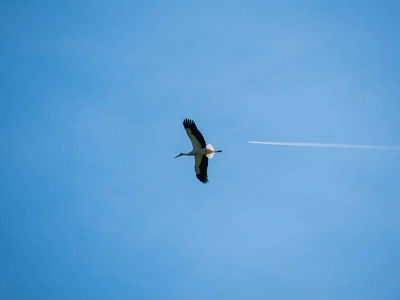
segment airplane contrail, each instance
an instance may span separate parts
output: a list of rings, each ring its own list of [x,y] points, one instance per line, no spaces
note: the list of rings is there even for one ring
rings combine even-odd
[[[309,143],[287,142],[268,142],[252,141],[248,141],[248,143],[261,144],[276,145],[291,146],[312,147],[317,147],[338,148],[359,148],[370,149],[391,150],[400,150],[400,147],[386,146],[380,146],[360,145],[338,144],[313,143]]]

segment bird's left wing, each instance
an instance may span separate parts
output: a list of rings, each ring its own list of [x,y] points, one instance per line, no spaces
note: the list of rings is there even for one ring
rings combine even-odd
[[[197,178],[203,183],[207,183],[208,181],[207,171],[208,163],[208,159],[206,155],[196,155],[195,158],[195,169]]]
[[[200,132],[197,128],[195,123],[193,120],[185,119],[184,118],[183,124],[187,134],[191,141],[194,150],[195,149],[199,149],[204,148],[206,147],[206,143],[204,138]]]

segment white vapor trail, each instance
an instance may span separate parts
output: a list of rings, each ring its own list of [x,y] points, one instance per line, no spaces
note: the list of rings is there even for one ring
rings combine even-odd
[[[359,145],[337,144],[312,143],[308,143],[286,142],[266,142],[252,141],[248,141],[248,143],[261,144],[276,145],[291,146],[312,147],[318,147],[339,148],[358,148],[371,149],[392,150],[400,150],[400,147],[385,146],[381,146]]]

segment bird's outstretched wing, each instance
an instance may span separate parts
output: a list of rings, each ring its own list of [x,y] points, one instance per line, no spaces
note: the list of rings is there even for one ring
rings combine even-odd
[[[197,178],[203,183],[207,183],[208,182],[207,171],[208,163],[208,159],[206,155],[196,155],[195,158],[195,169]]]
[[[199,149],[204,148],[206,147],[206,143],[203,136],[202,135],[199,130],[198,130],[194,121],[186,118],[185,120],[184,118],[183,124],[189,138],[190,138],[193,148],[194,149]]]

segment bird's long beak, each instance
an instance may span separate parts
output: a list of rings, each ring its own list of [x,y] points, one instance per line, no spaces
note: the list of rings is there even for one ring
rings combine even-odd
[[[183,154],[180,154],[175,157],[176,158],[182,155]]]

